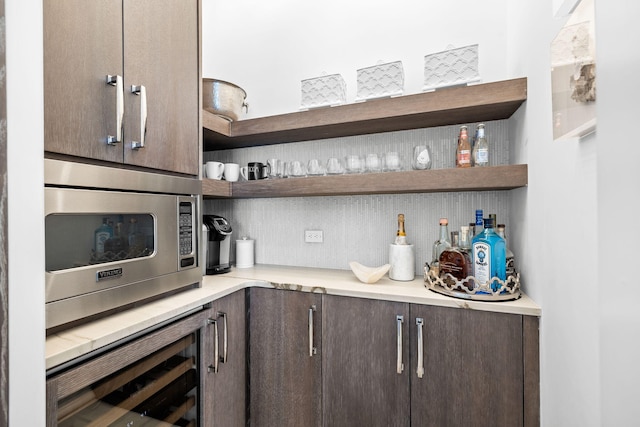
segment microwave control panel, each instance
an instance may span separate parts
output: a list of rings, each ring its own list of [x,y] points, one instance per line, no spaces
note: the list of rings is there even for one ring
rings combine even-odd
[[[180,201],[178,215],[179,242],[180,268],[190,267],[195,265],[195,253],[194,249],[195,243],[195,237],[194,232],[195,226],[194,201]]]

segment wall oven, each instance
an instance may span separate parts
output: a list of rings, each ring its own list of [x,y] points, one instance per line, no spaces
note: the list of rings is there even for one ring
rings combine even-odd
[[[46,325],[48,329],[117,309],[182,289],[198,286],[202,277],[198,254],[200,221],[198,196],[201,192],[200,182],[196,179],[47,159],[45,163],[45,245]]]

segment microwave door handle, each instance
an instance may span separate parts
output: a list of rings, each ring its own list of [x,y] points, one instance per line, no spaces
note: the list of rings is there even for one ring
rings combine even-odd
[[[132,150],[137,150],[145,147],[146,130],[147,120],[147,99],[146,90],[145,86],[141,85],[138,86],[134,85],[131,88],[131,92],[136,95],[140,96],[140,136],[139,141],[132,141],[131,146]]]
[[[106,75],[106,82],[108,85],[115,86],[116,94],[116,135],[107,135],[106,141],[108,145],[115,145],[122,142],[124,110],[124,88],[122,76],[118,75]]]

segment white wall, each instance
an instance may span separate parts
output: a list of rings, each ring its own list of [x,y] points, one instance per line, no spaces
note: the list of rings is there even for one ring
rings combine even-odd
[[[459,47],[479,42],[481,79],[488,81],[505,78],[506,56],[506,0],[473,1],[469,0],[439,1],[400,0],[393,2],[382,0],[356,1],[329,0],[321,2],[311,2],[291,0],[247,0],[237,1],[203,0],[203,76],[230,81],[246,90],[250,113],[242,118],[256,117],[297,111],[300,107],[300,80],[321,76],[322,72],[342,74],[347,86],[347,102],[352,102],[356,93],[356,70],[376,64],[378,60],[391,61],[402,60],[405,74],[405,94],[419,93],[423,85],[423,55],[443,51],[449,44]]]
[[[543,424],[549,426],[599,426],[601,417],[599,379],[599,338],[597,268],[598,250],[589,251],[584,248],[598,248],[596,173],[597,169],[596,154],[597,137],[593,136],[577,141],[553,142],[551,119],[550,43],[566,20],[554,18],[550,2],[520,2],[509,9],[509,73],[528,76],[528,97],[526,108],[512,119],[516,144],[514,161],[529,163],[529,185],[526,191],[518,192],[513,202],[512,220],[520,219],[524,233],[516,237],[516,251],[523,263],[528,293],[542,306],[541,331],[541,408]]]
[[[640,55],[636,46],[640,33],[637,18],[640,14],[640,3],[621,0],[609,0],[596,2],[596,21],[599,89],[598,110],[597,177],[598,209],[597,222],[599,231],[597,289],[593,290],[599,294],[599,323],[601,340],[599,360],[601,390],[602,426],[637,426],[640,419],[640,406],[637,402],[637,389],[640,382],[640,343],[640,311],[634,303],[638,290],[638,233],[632,230],[637,222],[637,208],[640,197],[640,169],[637,165],[640,154],[640,147],[637,136],[637,124],[640,117],[640,88],[637,84],[637,74],[640,69]]]
[[[44,295],[43,136],[42,16],[42,0],[11,0],[5,1],[7,84],[8,196],[9,336],[9,426],[38,425],[45,425],[45,375],[44,342],[45,338]]]

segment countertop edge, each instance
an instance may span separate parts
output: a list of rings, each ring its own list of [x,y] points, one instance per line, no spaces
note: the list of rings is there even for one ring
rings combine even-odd
[[[339,296],[364,298],[485,311],[531,316],[541,316],[541,308],[524,293],[517,301],[499,302],[484,302],[454,298],[438,294],[425,288],[422,278],[418,277],[413,281],[397,282],[385,277],[375,284],[360,283],[349,270],[340,270],[298,267],[258,265],[247,269],[233,269],[229,273],[204,277],[201,287],[193,289],[82,325],[48,336],[45,345],[46,370],[50,370],[134,335],[153,329],[159,324],[175,319],[238,290],[253,287],[263,287],[321,293]]]

